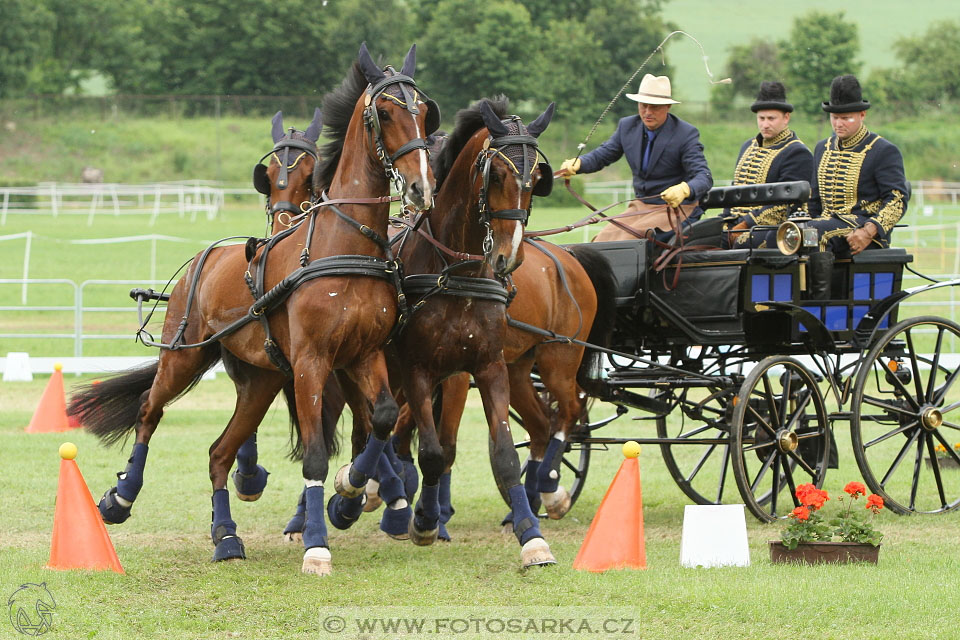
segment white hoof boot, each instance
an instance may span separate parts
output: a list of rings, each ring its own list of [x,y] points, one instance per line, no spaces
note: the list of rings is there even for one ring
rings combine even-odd
[[[556,564],[556,560],[550,550],[549,546],[543,538],[533,538],[523,545],[521,551],[522,568],[527,568],[533,566],[539,566]]]
[[[320,576],[330,575],[332,572],[332,567],[331,554],[328,548],[321,547],[316,547],[306,550],[304,555],[302,567],[302,573]]]
[[[355,498],[363,493],[365,489],[365,485],[358,487],[353,486],[349,480],[349,473],[352,465],[349,463],[340,468],[337,472],[335,476],[334,486],[336,493],[346,498]]]
[[[370,479],[367,483],[365,489],[367,500],[363,508],[363,511],[369,513],[377,510],[383,502],[378,493],[379,487],[380,486],[378,480]]]
[[[291,532],[283,534],[283,539],[288,542],[297,543],[302,543],[302,532]]]
[[[559,486],[556,492],[550,493],[540,493],[541,497],[542,505],[550,519],[560,519],[570,510],[572,503],[570,494],[563,486]]]

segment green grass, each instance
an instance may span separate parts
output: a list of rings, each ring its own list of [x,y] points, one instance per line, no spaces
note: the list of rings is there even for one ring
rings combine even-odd
[[[878,566],[775,566],[769,562],[765,541],[776,538],[779,526],[761,524],[747,516],[752,565],[747,568],[692,570],[678,567],[684,499],[667,474],[656,447],[646,446],[641,454],[647,571],[575,572],[571,564],[621,458],[618,452],[594,453],[584,493],[566,519],[542,523],[559,565],[521,573],[516,540],[499,533],[498,523],[505,510],[490,475],[480,403],[472,396],[464,421],[453,478],[453,498],[457,511],[449,526],[454,542],[425,548],[387,539],[377,528],[378,514],[366,514],[352,530],[329,532],[335,574],[322,580],[300,574],[302,547],[282,541],[280,535],[302,484],[298,467],[284,460],[287,435],[282,405],[273,408],[260,432],[261,461],[272,473],[264,498],[253,504],[233,500],[232,509],[249,554],[245,562],[210,564],[209,507],[206,448],[230,417],[233,389],[222,375],[170,407],[152,443],[144,488],[128,523],[108,529],[127,573],[44,570],[48,558],[61,442],[69,440],[79,445],[78,463],[93,494],[98,498],[125,463],[130,448],[105,449],[84,432],[30,435],[23,432],[47,380],[0,385],[0,468],[5,470],[0,509],[0,582],[11,594],[20,584],[45,582],[58,603],[50,638],[318,638],[320,619],[347,606],[369,613],[382,606],[401,606],[409,615],[434,616],[445,607],[521,607],[528,615],[555,616],[559,606],[601,607],[634,618],[639,637],[728,638],[954,638],[952,603],[960,586],[960,562],[955,551],[960,514],[905,518],[882,512],[878,524],[885,536]],[[839,430],[841,470],[829,472],[826,488],[835,496],[846,481],[859,479],[845,431]],[[652,424],[623,419],[606,429],[610,435],[651,435]]]

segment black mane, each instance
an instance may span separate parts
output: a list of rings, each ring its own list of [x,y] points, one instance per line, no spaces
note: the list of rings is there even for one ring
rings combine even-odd
[[[325,135],[329,140],[320,150],[321,163],[319,173],[319,183],[326,186],[330,185],[339,163],[348,126],[358,99],[369,84],[360,68],[359,63],[355,61],[347,75],[340,85],[325,95],[322,102],[323,124]]]
[[[432,162],[432,167],[438,191],[445,178],[449,173],[456,159],[471,137],[479,130],[485,127],[480,111],[480,103],[488,102],[497,116],[501,119],[507,118],[509,107],[509,99],[503,95],[499,95],[493,98],[482,98],[468,107],[457,112],[455,125],[453,130],[440,152]]]

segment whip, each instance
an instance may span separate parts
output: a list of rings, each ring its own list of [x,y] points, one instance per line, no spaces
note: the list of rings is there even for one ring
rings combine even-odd
[[[733,81],[729,78],[724,78],[720,80],[713,80],[713,75],[709,68],[707,56],[703,46],[696,38],[681,30],[670,32],[664,39],[649,55],[630,77],[619,91],[603,110],[601,114],[583,141],[577,145],[577,158],[581,155],[587,143],[594,133],[601,122],[613,105],[632,83],[635,78],[644,68],[652,57],[659,51],[662,53],[664,44],[674,36],[679,34],[686,36],[695,42],[700,48],[706,72],[710,79],[710,84],[729,84]]]

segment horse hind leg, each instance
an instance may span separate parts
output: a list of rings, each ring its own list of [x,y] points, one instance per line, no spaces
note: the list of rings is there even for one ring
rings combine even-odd
[[[439,399],[434,398],[434,407],[436,411],[438,399],[441,407],[440,415],[434,417],[439,425],[439,437],[444,459],[444,471],[440,476],[438,497],[440,509],[440,517],[438,533],[438,540],[450,542],[451,537],[446,527],[455,512],[452,502],[451,489],[451,472],[456,456],[456,443],[469,389],[470,376],[464,372],[445,380],[441,385],[441,394]]]

